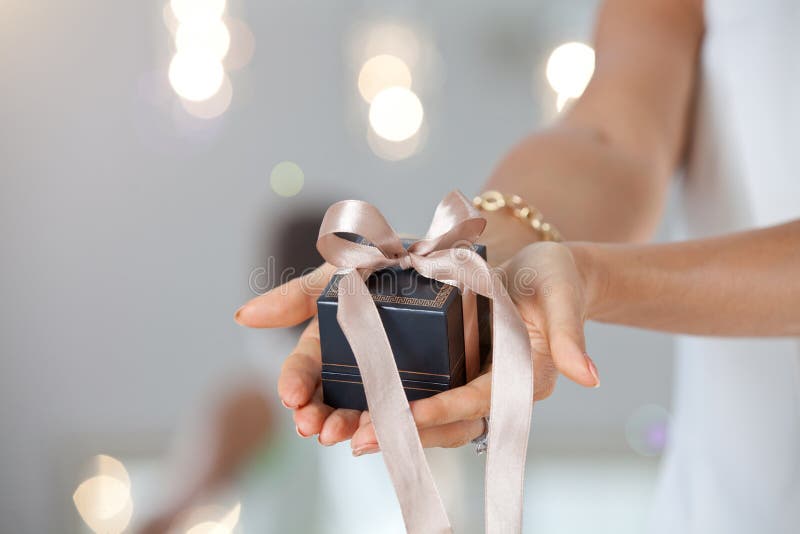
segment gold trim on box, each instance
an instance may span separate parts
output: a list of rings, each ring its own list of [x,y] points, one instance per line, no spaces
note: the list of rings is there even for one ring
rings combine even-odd
[[[363,385],[363,382],[359,381],[352,381],[336,379],[331,379],[322,377],[322,381],[325,382],[325,381],[330,382],[351,383],[354,384]],[[422,388],[407,386],[403,385],[403,389],[417,390],[424,391],[429,391],[437,393],[443,392],[445,390],[441,390],[426,388]]]
[[[413,297],[407,297],[388,295],[380,295],[372,294],[373,301],[387,303],[420,306],[441,309],[453,289],[453,286],[442,283],[442,286],[434,299],[425,299]],[[333,282],[326,293],[325,297],[334,297],[338,298],[338,285],[342,277],[341,275],[337,275]]]
[[[463,353],[453,368],[453,371],[449,374],[444,374],[432,373],[413,371],[398,369],[398,373],[403,373],[416,374],[428,376],[436,376],[450,378],[461,366],[465,359],[465,355]],[[322,362],[322,366],[330,366],[345,367],[349,368],[358,369],[357,365],[350,364],[330,363],[326,362]]]

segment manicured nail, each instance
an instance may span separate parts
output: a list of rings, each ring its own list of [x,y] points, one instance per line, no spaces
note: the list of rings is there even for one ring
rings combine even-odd
[[[296,424],[295,428],[297,435],[301,437],[302,438],[308,438],[309,436],[304,435],[300,430],[298,426]]]
[[[584,355],[587,362],[588,369],[594,378],[595,382],[594,388],[598,388],[600,385],[600,380],[598,371],[593,361],[586,352]]]
[[[281,403],[285,408],[290,409],[296,409],[296,406],[292,406],[287,404],[283,399],[281,399]]]
[[[354,457],[358,457],[362,455],[375,453],[379,451],[379,448],[377,444],[368,444],[355,449],[351,452]]]

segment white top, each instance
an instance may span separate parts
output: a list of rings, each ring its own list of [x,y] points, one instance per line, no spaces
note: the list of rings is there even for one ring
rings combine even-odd
[[[655,503],[650,532],[660,534],[797,534],[800,530],[800,342],[795,338],[750,339],[679,337],[677,344],[678,351],[673,425]],[[690,159],[682,188],[685,227],[681,237],[698,237],[769,225],[800,218],[800,10],[798,0],[706,0],[707,31],[700,67],[701,80]]]

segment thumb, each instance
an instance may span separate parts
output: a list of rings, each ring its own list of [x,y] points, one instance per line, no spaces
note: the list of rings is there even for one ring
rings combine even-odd
[[[300,323],[316,314],[316,300],[328,283],[336,268],[328,263],[325,263],[313,271],[274,288],[266,293],[250,300],[236,311],[234,318],[239,324],[250,327],[263,328],[271,328],[292,326]]]
[[[584,318],[579,291],[574,285],[564,282],[543,289],[538,301],[544,313],[545,331],[552,359],[557,369],[570,380],[587,387],[599,387],[600,381],[596,366],[587,353],[584,331]]]

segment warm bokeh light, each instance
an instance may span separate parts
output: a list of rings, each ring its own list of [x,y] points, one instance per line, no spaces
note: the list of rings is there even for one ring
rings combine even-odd
[[[412,78],[411,73],[405,62],[398,57],[386,54],[382,54],[372,58],[365,62],[360,71],[358,79],[358,87],[362,96],[367,102],[371,102],[380,91],[389,87],[396,86],[407,88],[411,88]]]
[[[188,52],[193,54],[204,55],[217,60],[222,60],[228,52],[231,40],[230,34],[225,24],[220,20],[193,19],[178,26],[175,36],[176,49],[180,52]]]
[[[304,173],[299,165],[290,161],[283,161],[273,167],[270,177],[270,185],[273,191],[280,196],[285,197],[292,197],[298,194],[302,190],[304,183]]]
[[[107,455],[101,454],[96,456],[93,461],[95,472],[102,475],[109,476],[116,479],[129,488],[131,484],[128,472],[120,460]]]
[[[410,157],[417,153],[422,143],[423,134],[422,130],[408,139],[399,142],[389,141],[377,135],[372,128],[367,128],[366,140],[368,145],[374,154],[383,159],[389,161],[399,161]]]
[[[575,99],[561,93],[556,94],[556,108],[559,113],[566,107],[569,102]]]
[[[551,53],[546,66],[546,76],[549,83],[555,92],[567,98],[576,98],[580,97],[590,80],[594,71],[595,59],[594,50],[586,44],[578,42],[569,42],[559,46]]]
[[[386,140],[399,142],[408,139],[418,132],[424,116],[422,104],[414,92],[404,87],[390,87],[379,92],[372,101],[369,112],[369,122],[375,133]]]
[[[185,532],[188,534],[231,534],[233,530],[220,523],[215,521],[205,521],[193,526]]]
[[[193,20],[201,19],[206,20],[218,19],[223,15],[226,5],[226,0],[171,0],[170,5],[174,15],[177,20],[182,23]]]
[[[94,467],[97,474],[83,481],[77,488],[73,495],[73,502],[81,517],[91,530],[98,533],[109,533],[114,534],[123,532],[130,522],[133,510],[131,495],[130,479],[126,469],[121,462],[109,456],[99,454],[94,461]]]
[[[227,514],[218,521],[212,520],[203,521],[193,526],[186,531],[186,534],[231,534],[234,530],[239,520],[241,509],[241,504],[237,503]]]
[[[177,52],[171,61],[169,69],[169,77],[170,83],[178,95],[190,101],[202,101],[211,98],[221,87],[225,76],[223,67],[219,60],[204,54],[185,52]]]
[[[233,94],[233,88],[229,78],[225,75],[220,89],[210,98],[202,101],[193,101],[182,98],[180,100],[182,106],[185,111],[196,118],[205,119],[213,119],[223,114],[229,107],[231,103]]]

